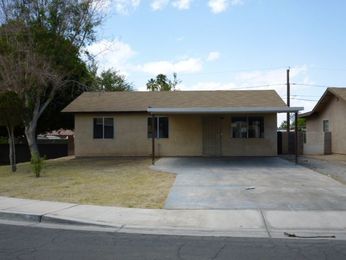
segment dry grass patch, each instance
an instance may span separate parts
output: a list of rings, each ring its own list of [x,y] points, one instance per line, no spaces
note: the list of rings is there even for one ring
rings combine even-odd
[[[0,195],[13,197],[75,203],[142,208],[162,208],[165,200],[175,179],[175,175],[167,173],[153,171],[149,168],[150,164],[150,160],[141,158],[94,158],[76,159],[69,157],[59,159],[46,161],[41,178],[35,178],[31,170],[29,163],[18,164],[18,169],[16,173],[11,173],[9,166],[0,166]]]

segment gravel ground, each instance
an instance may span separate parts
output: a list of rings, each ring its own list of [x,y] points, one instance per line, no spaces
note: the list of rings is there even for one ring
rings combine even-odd
[[[314,170],[322,174],[329,176],[338,181],[346,185],[346,160],[340,160],[340,156],[336,155],[331,155],[333,156],[301,156],[299,159],[299,163],[304,166]]]

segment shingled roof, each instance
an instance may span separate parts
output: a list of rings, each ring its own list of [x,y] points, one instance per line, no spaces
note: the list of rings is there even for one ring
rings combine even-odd
[[[305,113],[301,114],[300,117],[305,118],[310,116],[323,110],[326,105],[328,104],[332,97],[336,97],[341,99],[345,101],[346,103],[346,88],[335,88],[329,87],[331,88],[327,88],[326,90],[315,106],[312,111]]]
[[[77,98],[62,111],[65,112],[81,113],[92,112],[145,112],[149,107],[156,108],[170,107],[171,108],[193,108],[197,107],[201,108],[248,107],[262,107],[266,108],[273,107],[286,108],[286,104],[274,90],[252,90],[240,91],[180,91],[142,92],[138,91],[130,92],[85,92]]]

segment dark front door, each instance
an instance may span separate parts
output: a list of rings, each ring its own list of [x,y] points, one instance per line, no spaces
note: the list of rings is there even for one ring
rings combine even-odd
[[[204,117],[202,121],[203,127],[203,155],[208,156],[221,156],[221,122],[220,118],[216,117]]]

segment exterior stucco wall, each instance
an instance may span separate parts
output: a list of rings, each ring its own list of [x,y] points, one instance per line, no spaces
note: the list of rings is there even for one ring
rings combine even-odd
[[[147,138],[147,116],[143,114],[75,114],[75,156],[125,156],[129,155],[136,156],[148,156],[151,152],[150,142]],[[93,139],[93,118],[102,116],[114,118],[114,139]]]
[[[75,114],[75,153],[77,157],[96,156],[147,156],[151,155],[151,139],[147,137],[147,122],[148,114],[144,113],[121,113],[117,114]],[[202,127],[202,115],[169,115],[169,139],[155,139],[156,154],[159,156],[202,156],[202,142],[203,138]],[[273,156],[277,155],[276,114],[266,114],[264,117],[264,138],[254,139],[235,139],[231,137],[231,115],[222,115],[222,126],[221,135],[222,140],[221,145],[222,155],[227,156]],[[93,139],[93,118],[102,116],[114,118],[114,139]]]
[[[340,99],[333,97],[331,101],[326,106],[324,110],[318,114],[307,118],[306,123],[306,144],[304,144],[304,154],[324,154],[324,141],[323,124],[323,120],[329,120],[329,130],[332,134],[332,153],[346,154],[346,102]]]

